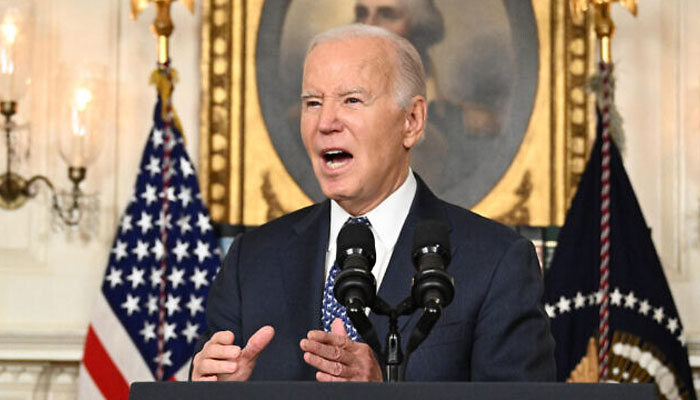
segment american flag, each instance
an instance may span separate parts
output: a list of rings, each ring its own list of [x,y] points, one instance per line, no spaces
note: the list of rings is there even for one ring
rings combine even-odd
[[[186,379],[192,352],[199,335],[206,330],[205,316],[206,296],[220,263],[220,256],[209,215],[201,199],[196,173],[185,150],[183,139],[168,96],[172,87],[169,68],[161,68],[153,74],[159,89],[152,128],[142,157],[134,193],[120,221],[88,332],[80,374],[79,398],[102,398],[113,399],[128,398],[129,384],[138,381]]]

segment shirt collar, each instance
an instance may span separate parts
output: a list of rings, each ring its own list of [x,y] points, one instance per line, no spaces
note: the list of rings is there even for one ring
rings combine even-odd
[[[402,227],[408,214],[417,189],[417,183],[415,178],[411,169],[409,169],[408,176],[402,185],[376,207],[364,215],[370,222],[373,232],[378,238],[388,249],[392,249],[397,241]],[[331,199],[331,217],[330,232],[328,250],[331,251],[335,249],[337,237],[341,229],[347,220],[351,215],[346,211],[335,201]]]

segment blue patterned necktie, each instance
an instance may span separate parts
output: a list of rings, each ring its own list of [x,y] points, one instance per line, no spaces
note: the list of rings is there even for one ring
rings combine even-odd
[[[341,318],[344,323],[346,331],[351,340],[357,342],[360,338],[349,317],[347,316],[345,307],[340,304],[335,298],[333,289],[336,277],[340,271],[340,267],[335,261],[329,272],[325,285],[322,306],[322,321],[324,332],[331,332],[331,324],[335,318]],[[362,223],[368,226],[372,226],[366,217],[350,217],[345,223],[345,225],[352,223]]]

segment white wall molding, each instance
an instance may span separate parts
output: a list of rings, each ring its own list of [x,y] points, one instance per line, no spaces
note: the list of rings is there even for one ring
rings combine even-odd
[[[63,362],[79,362],[82,358],[83,349],[85,337],[85,332],[58,332],[54,333],[48,332],[0,332],[0,360],[38,361]]]

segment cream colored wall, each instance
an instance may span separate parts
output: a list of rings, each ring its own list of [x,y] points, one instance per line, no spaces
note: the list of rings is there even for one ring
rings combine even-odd
[[[16,212],[0,211],[0,383],[0,397],[30,398],[34,392],[51,393],[54,398],[72,398],[82,342],[92,303],[98,291],[118,217],[130,195],[140,155],[151,121],[156,91],[146,83],[155,65],[155,43],[148,29],[155,11],[147,10],[135,23],[129,19],[127,0],[36,0],[36,16],[34,85],[29,97],[20,105],[31,124],[32,152],[30,160],[23,165],[23,173],[46,173],[59,186],[67,186],[65,167],[55,150],[55,132],[59,128],[57,106],[51,95],[58,83],[51,77],[58,64],[86,61],[106,66],[110,89],[107,95],[105,141],[96,164],[90,168],[85,188],[101,194],[99,234],[89,242],[50,231],[47,196],[41,195]],[[695,305],[700,304],[700,55],[700,4],[695,0],[645,0],[640,3],[640,16],[634,20],[616,4],[614,14],[618,29],[613,52],[617,67],[617,103],[626,122],[627,142],[625,162],[663,262],[692,347],[694,365],[700,365],[700,312]],[[200,16],[191,17],[180,3],[173,6],[173,16],[176,27],[170,52],[181,77],[173,99],[185,129],[190,156],[198,162],[199,60]]]
[[[61,64],[74,65],[89,63],[104,66],[107,72],[108,89],[105,95],[106,110],[103,147],[95,164],[89,168],[84,190],[100,192],[100,223],[97,235],[89,242],[52,231],[49,222],[49,201],[46,191],[19,210],[10,212],[0,209],[0,383],[0,398],[30,398],[33,392],[51,393],[54,398],[72,398],[73,382],[77,373],[76,362],[81,358],[83,337],[106,264],[118,217],[130,196],[142,150],[149,132],[156,92],[147,82],[156,65],[155,40],[148,29],[156,10],[148,9],[135,22],[129,19],[129,2],[125,0],[35,0],[35,29],[32,53],[34,61],[32,90],[20,104],[22,117],[31,123],[31,158],[20,166],[24,176],[38,173],[48,175],[57,186],[68,188],[67,168],[57,153],[55,140],[60,124],[55,94],[58,83],[54,75]],[[184,6],[178,2],[171,7],[176,28],[172,38],[171,58],[181,77],[174,94],[174,103],[183,124],[190,156],[198,162],[200,15],[191,16]]]
[[[617,103],[625,122],[626,139],[625,164],[653,237],[673,293],[689,342],[691,362],[696,369],[695,380],[696,388],[700,388],[700,377],[696,374],[700,363],[700,235],[700,40],[700,3],[696,0],[642,0],[639,5],[639,15],[636,19],[616,4],[613,16],[618,28],[613,44],[613,58],[616,64],[617,88]]]

